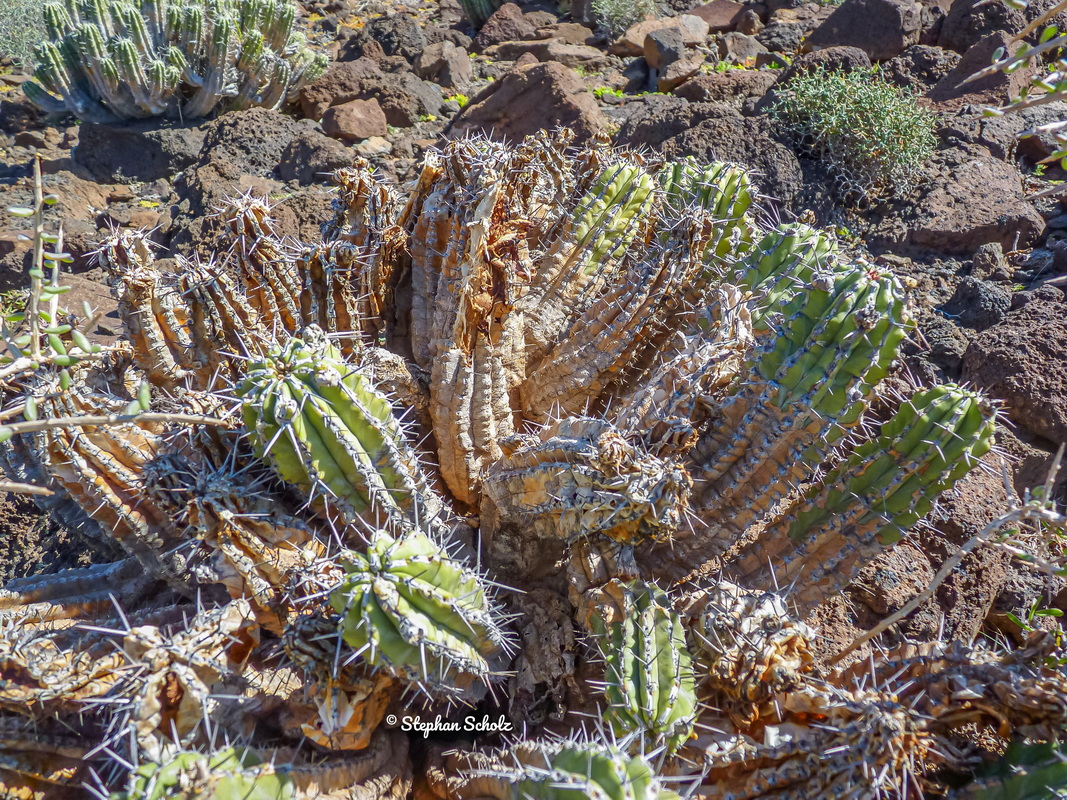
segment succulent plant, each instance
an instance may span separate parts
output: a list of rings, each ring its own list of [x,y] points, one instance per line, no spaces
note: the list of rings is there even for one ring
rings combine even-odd
[[[366,553],[351,553],[340,560],[345,576],[330,595],[330,606],[339,615],[342,639],[371,665],[380,666],[423,687],[428,692],[462,697],[471,694],[476,685],[484,686],[499,677],[493,664],[510,645],[490,600],[485,583],[479,575],[449,556],[445,550],[423,533],[409,532],[397,539],[380,530],[373,535]]]
[[[259,456],[270,461],[283,479],[340,502],[347,512],[366,515],[373,525],[405,520],[412,525],[432,525],[442,511],[441,502],[429,488],[414,453],[388,399],[375,389],[365,374],[345,361],[317,326],[310,326],[287,344],[248,364],[246,376],[238,387],[246,426]]]
[[[180,753],[165,763],[145,763],[131,773],[130,785],[127,791],[113,795],[114,800],[161,800],[178,797],[193,800],[289,800],[295,796],[295,789],[289,777],[269,764],[264,764],[254,752],[244,748],[231,747],[209,754],[194,751]]]
[[[930,511],[935,498],[977,465],[979,458],[992,448],[995,416],[992,404],[974,392],[952,385],[944,385],[913,394],[882,427],[878,436],[857,446],[845,460],[822,476],[765,533],[760,546],[741,550],[734,564],[745,585],[770,587],[774,581],[799,583],[792,599],[800,608],[810,608],[848,582],[862,564],[887,545],[893,544]],[[768,557],[775,568],[773,577],[767,573]]]
[[[12,581],[0,594],[0,725],[19,788],[51,780],[42,752],[69,776],[74,752],[114,775],[151,761],[126,783],[141,794],[290,791],[264,779],[287,775],[299,800],[355,793],[448,798],[667,797],[666,780],[691,781],[706,797],[913,797],[936,770],[969,768],[957,746],[960,729],[1052,740],[1067,720],[1067,683],[1053,656],[1055,636],[1002,655],[975,648],[907,645],[837,669],[795,610],[825,613],[851,575],[908,532],[990,449],[996,414],[977,394],[949,384],[901,392],[884,388],[910,324],[904,288],[890,273],[844,256],[829,235],[798,224],[767,230],[746,172],[730,164],[664,163],[594,143],[575,148],[563,130],[513,147],[483,139],[457,141],[429,154],[416,181],[404,190],[382,184],[363,162],[338,173],[340,191],[322,243],[281,241],[267,204],[246,195],[225,211],[232,261],[155,263],[146,236],[117,231],[101,248],[128,332],[124,342],[96,349],[49,316],[6,317],[0,335],[12,356],[0,362],[0,463],[12,478],[50,492],[48,509],[96,537],[111,563]],[[416,692],[429,719],[460,731],[467,712],[506,715],[533,740],[487,752],[485,738],[429,737],[412,762],[403,722]],[[93,754],[30,741],[14,714],[45,730],[62,724],[106,746]],[[268,766],[216,761],[218,735],[255,746]],[[575,735],[589,713],[607,745],[544,736],[545,728]],[[516,587],[497,610],[493,579]]]
[[[36,47],[35,81],[24,86],[28,97],[49,112],[68,111],[89,122],[114,122],[125,119],[161,116],[202,117],[223,106],[232,110],[254,106],[275,108],[326,68],[325,56],[315,56],[294,31],[296,8],[292,0],[64,0],[43,6],[49,40]]]
[[[497,800],[578,800],[582,798],[652,800],[677,800],[678,795],[666,789],[648,762],[641,756],[629,756],[613,746],[585,741],[520,742],[507,749],[487,754],[458,754],[454,757],[468,777],[452,788],[450,795],[458,798],[491,797]]]
[[[597,642],[606,665],[604,683],[607,702],[606,719],[618,740],[633,740],[641,753],[662,748],[668,754],[673,754],[691,738],[698,707],[692,658],[687,647],[685,630],[666,593],[658,587],[638,582],[629,582],[601,589],[603,594],[611,594],[616,604],[609,619],[594,615],[594,630],[598,635]]]

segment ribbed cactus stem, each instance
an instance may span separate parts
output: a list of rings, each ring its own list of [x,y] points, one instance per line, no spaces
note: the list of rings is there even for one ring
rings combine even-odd
[[[653,585],[631,582],[603,589],[605,594],[615,595],[611,619],[593,616],[594,632],[598,633],[598,645],[606,665],[604,684],[608,705],[605,716],[615,735],[621,739],[631,737],[642,750],[662,747],[671,755],[685,744],[692,734],[698,706],[695,690],[695,675],[681,620],[664,591]]]
[[[163,800],[174,797],[207,798],[214,800],[289,800],[296,795],[295,785],[284,770],[275,770],[274,764],[265,764],[252,750],[230,747],[210,754],[190,751],[180,753],[164,763],[145,762],[130,773],[128,790],[112,795],[117,800]]]
[[[485,582],[479,575],[454,559],[428,536],[412,531],[397,539],[380,530],[375,533],[365,554],[351,552],[340,562],[347,575],[330,595],[330,605],[341,616],[342,638],[368,664],[385,669],[433,694],[460,699],[476,697],[477,689],[499,678],[497,660],[510,646],[491,603]]]
[[[433,526],[443,507],[423,476],[416,457],[388,399],[376,390],[365,373],[345,362],[318,327],[310,326],[297,338],[274,350],[264,359],[252,360],[237,393],[241,397],[245,423],[258,456],[270,462],[284,479],[317,494],[326,493],[335,499],[343,512],[359,515],[377,525],[396,521],[423,527]]]
[[[475,29],[480,28],[499,7],[502,3],[497,2],[497,0],[460,0],[461,7],[465,16]]]
[[[803,609],[810,608],[846,584],[860,567],[885,547],[894,543],[928,513],[939,495],[965,476],[992,447],[995,415],[991,403],[973,392],[950,384],[914,393],[882,427],[879,435],[855,448],[846,459],[817,482],[781,519],[743,552],[736,561],[736,571],[746,586],[764,587],[797,582],[792,600]]]

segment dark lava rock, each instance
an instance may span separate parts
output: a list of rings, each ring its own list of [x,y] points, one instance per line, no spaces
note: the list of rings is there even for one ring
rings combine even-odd
[[[1003,285],[983,280],[973,276],[966,276],[961,282],[950,300],[942,307],[943,311],[957,319],[960,325],[980,331],[984,330],[1000,322],[1007,313],[1011,304],[1011,291]]]
[[[1056,443],[1067,443],[1067,358],[1067,316],[1063,303],[1040,300],[1031,302],[1007,314],[1002,322],[979,334],[964,353],[962,378],[973,383],[991,396],[1005,401],[1008,416],[1021,426]]]
[[[198,160],[205,141],[205,130],[203,124],[182,124],[155,119],[112,125],[85,123],[81,125],[78,145],[72,151],[72,160],[96,180],[103,183],[138,181],[150,182],[162,178],[170,178]]]

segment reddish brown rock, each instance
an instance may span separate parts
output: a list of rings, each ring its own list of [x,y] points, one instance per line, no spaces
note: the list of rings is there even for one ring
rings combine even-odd
[[[470,82],[472,75],[470,59],[466,50],[450,41],[444,40],[427,46],[414,60],[414,71],[421,78],[432,81],[443,87],[452,89],[464,87]]]
[[[1020,426],[1058,444],[1067,443],[1067,344],[1067,306],[1061,303],[1036,300],[1007,314],[1002,322],[981,333],[972,341],[963,357],[962,376],[992,396],[1005,402],[1007,415]]]
[[[536,27],[533,22],[525,18],[520,8],[514,3],[509,2],[501,6],[497,11],[492,14],[479,31],[473,43],[473,49],[478,53],[493,45],[508,41],[516,41],[532,38],[536,32]]]
[[[486,88],[454,119],[448,130],[450,137],[458,137],[474,131],[482,131],[493,137],[517,141],[527,135],[561,125],[571,127],[582,140],[605,128],[606,123],[593,96],[586,88],[581,78],[572,70],[557,63],[551,62],[518,68]]]
[[[709,32],[709,26],[704,20],[691,14],[685,14],[677,17],[642,21],[632,26],[616,41],[610,46],[609,51],[613,54],[623,56],[643,56],[645,37],[652,31],[670,27],[679,27],[684,43],[688,46],[695,46],[705,41]]]
[[[999,106],[1006,104],[1027,86],[1034,74],[1035,67],[1025,64],[1010,75],[999,72],[977,81],[964,83],[977,72],[991,64],[993,53],[1000,47],[1009,47],[1012,38],[1006,32],[1000,31],[987,36],[965,53],[959,63],[925,95],[942,111],[955,111],[966,105]]]
[[[997,241],[1006,251],[1032,246],[1044,227],[1044,221],[1032,204],[1025,199],[1015,167],[993,157],[987,148],[976,145],[962,145],[937,153],[930,165],[931,177],[923,186],[922,192],[911,207],[910,217],[904,221],[908,228],[907,241],[913,245],[943,252],[970,256],[983,244]]]
[[[670,92],[698,73],[704,62],[704,57],[700,55],[695,55],[672,62],[664,70],[657,80],[657,91],[664,93]]]
[[[696,76],[675,89],[675,94],[692,102],[738,102],[749,97],[762,97],[776,81],[779,74],[778,70],[728,70],[724,72]]]
[[[322,121],[323,131],[329,136],[351,144],[373,136],[385,136],[388,132],[388,126],[385,115],[376,99],[363,100],[357,99],[330,108],[324,113]]]
[[[558,39],[568,44],[583,45],[594,45],[597,40],[593,31],[589,26],[575,22],[555,23],[537,30],[537,36],[542,39]]]
[[[711,33],[720,33],[735,30],[741,16],[745,9],[744,5],[734,0],[712,0],[712,2],[694,7],[688,13],[699,17],[707,22]]]
[[[865,52],[872,61],[885,61],[898,55],[911,46],[918,43],[921,26],[921,7],[912,0],[845,0],[805,41],[804,50],[810,52],[838,46],[848,46],[855,47]]]
[[[374,61],[369,58],[360,58],[354,61],[333,64],[321,77],[303,87],[300,93],[300,102],[302,111],[305,117],[316,121],[321,120],[324,113],[328,108],[357,98],[374,82],[382,78],[383,74]]]
[[[511,42],[505,42],[487,49],[486,54],[494,58],[506,61],[512,60],[516,61],[525,54],[532,54],[538,62],[555,61],[571,68],[582,67],[589,70],[598,70],[608,65],[608,57],[603,51],[590,46],[570,44],[557,39]]]

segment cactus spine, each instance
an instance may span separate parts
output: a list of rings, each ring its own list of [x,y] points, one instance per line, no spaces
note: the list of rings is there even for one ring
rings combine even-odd
[[[89,122],[111,123],[124,119],[168,115],[187,119],[206,116],[221,106],[236,109],[258,106],[274,108],[326,69],[325,57],[313,55],[294,31],[295,9],[291,0],[143,0],[138,4],[117,0],[57,0],[44,7],[45,21],[51,40],[37,46],[35,80],[25,85],[26,96],[49,112],[69,111]]]
[[[342,638],[369,664],[389,669],[400,677],[415,682],[428,692],[461,698],[469,697],[477,683],[486,684],[496,678],[494,659],[510,646],[495,617],[484,582],[476,573],[462,566],[426,535],[412,531],[397,540],[381,530],[375,534],[365,554],[351,553],[341,562],[347,576],[330,595],[330,605],[341,617]]]
[[[266,358],[250,361],[247,375],[236,390],[242,400],[244,419],[258,456],[269,461],[283,479],[313,491],[326,490],[342,503],[342,510],[370,518],[375,524],[405,520],[408,524],[431,525],[441,511],[441,502],[427,485],[417,461],[387,398],[374,389],[366,375],[345,362],[317,326],[308,326],[299,338],[292,338],[284,347],[274,349]]]
[[[608,702],[606,716],[615,735],[621,739],[638,737],[642,749],[663,747],[671,755],[692,736],[697,707],[692,657],[687,649],[685,631],[665,592],[654,585],[632,582],[617,586],[622,596],[614,619],[605,621],[601,616],[593,616],[594,629],[600,636],[598,643],[606,663],[605,692]]]

